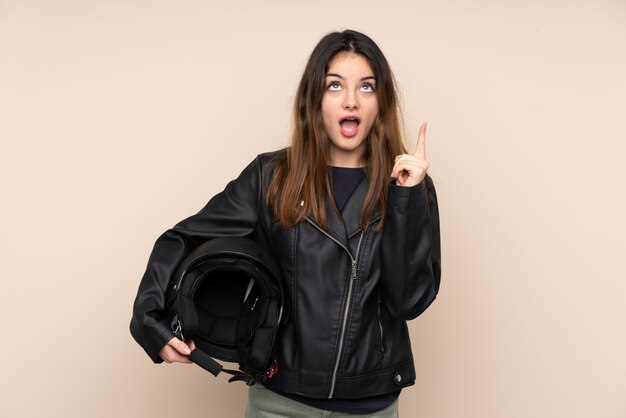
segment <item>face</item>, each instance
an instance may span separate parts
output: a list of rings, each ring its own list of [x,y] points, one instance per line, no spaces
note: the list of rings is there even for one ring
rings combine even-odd
[[[366,140],[378,114],[378,103],[375,91],[376,87],[376,81],[373,71],[365,58],[359,54],[345,53],[335,57],[329,64],[325,80],[326,89],[322,101],[322,113],[325,131],[331,141],[331,165],[347,167],[357,167],[365,165],[364,156],[366,148]]]

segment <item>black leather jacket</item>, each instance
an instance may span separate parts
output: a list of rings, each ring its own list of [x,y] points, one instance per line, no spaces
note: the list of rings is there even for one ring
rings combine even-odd
[[[329,227],[325,232],[311,217],[291,228],[282,227],[269,212],[263,200],[272,172],[271,158],[284,150],[259,154],[222,192],[216,195],[198,213],[183,220],[162,234],[155,243],[135,301],[130,328],[132,335],[154,362],[163,362],[158,353],[173,336],[168,322],[163,319],[164,292],[178,265],[192,249],[209,239],[221,236],[248,236],[271,249],[279,261],[283,276],[287,303],[287,318],[279,333],[275,348],[280,372],[264,384],[282,391],[317,398],[360,398],[392,392],[415,383],[415,371],[406,321],[419,316],[436,297],[440,282],[440,237],[437,198],[430,176],[414,187],[404,187],[389,183],[388,209],[383,230],[379,234],[372,231],[381,216],[377,210],[366,233],[362,235],[359,223],[362,206],[368,187],[366,176],[350,197],[342,212],[343,222],[328,204],[327,211]]]

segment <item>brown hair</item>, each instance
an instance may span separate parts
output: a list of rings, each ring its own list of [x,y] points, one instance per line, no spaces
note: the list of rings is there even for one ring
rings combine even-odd
[[[285,153],[279,154],[266,197],[266,203],[282,225],[289,227],[301,222],[311,211],[315,220],[324,230],[328,227],[325,207],[327,196],[332,196],[328,165],[330,160],[330,140],[325,132],[321,110],[321,104],[325,89],[325,77],[330,61],[339,54],[350,53],[361,55],[367,60],[374,73],[379,112],[366,141],[367,147],[365,154],[366,164],[365,173],[369,180],[369,188],[365,198],[360,220],[361,228],[365,231],[377,205],[380,205],[381,220],[375,232],[382,230],[386,210],[387,188],[395,156],[406,152],[403,142],[399,108],[394,78],[388,63],[382,52],[372,39],[361,33],[350,30],[326,34],[315,47],[307,63],[296,93],[293,110],[293,128],[290,145]],[[332,198],[332,207],[338,212]]]

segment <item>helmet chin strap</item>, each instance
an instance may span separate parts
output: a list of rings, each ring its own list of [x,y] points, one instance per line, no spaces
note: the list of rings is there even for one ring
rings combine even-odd
[[[229,382],[238,381],[243,381],[250,386],[258,382],[264,382],[278,372],[278,367],[276,359],[273,359],[272,367],[269,370],[261,372],[254,376],[237,370],[228,369],[224,369],[222,365],[217,362],[212,358],[201,350],[196,347],[189,356],[189,359],[196,364],[217,377],[221,371],[233,375],[229,380]]]
[[[196,364],[209,372],[215,376],[218,376],[220,372],[224,370],[222,365],[217,362],[212,358],[208,355],[196,347],[189,356],[189,359]]]

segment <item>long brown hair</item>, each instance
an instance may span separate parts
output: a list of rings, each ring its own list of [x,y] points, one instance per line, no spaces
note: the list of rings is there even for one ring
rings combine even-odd
[[[394,78],[388,63],[382,52],[372,39],[361,33],[350,30],[326,34],[316,46],[311,54],[298,87],[293,108],[293,128],[290,145],[285,152],[279,154],[266,197],[266,203],[281,224],[287,228],[303,221],[310,212],[323,229],[327,229],[326,200],[332,193],[329,177],[330,145],[331,141],[324,129],[321,108],[321,104],[325,89],[325,77],[330,61],[339,54],[351,53],[363,56],[372,68],[376,81],[376,91],[379,113],[366,140],[367,146],[365,153],[366,164],[365,173],[369,180],[369,188],[365,198],[360,220],[361,228],[365,231],[377,205],[380,205],[381,219],[376,232],[382,229],[386,210],[387,188],[395,156],[406,152],[403,141],[399,107]],[[333,210],[338,211],[331,198]]]

